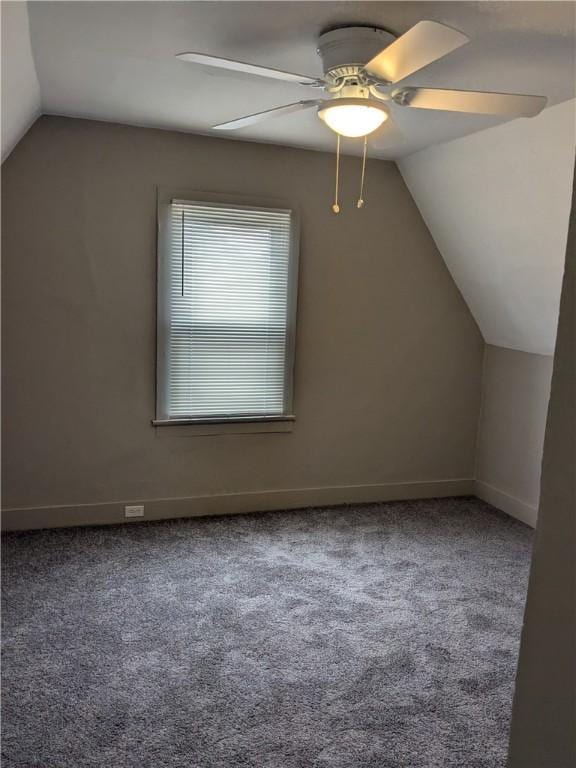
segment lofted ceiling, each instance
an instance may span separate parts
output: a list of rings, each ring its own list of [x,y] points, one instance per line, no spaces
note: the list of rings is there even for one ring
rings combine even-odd
[[[462,88],[543,94],[553,104],[574,97],[574,5],[566,2],[220,2],[29,2],[30,30],[44,113],[72,116],[209,134],[211,124],[318,95],[310,88],[196,66],[174,58],[175,53],[194,50],[312,75],[321,75],[320,62],[315,50],[317,37],[324,29],[353,23],[382,26],[399,35],[424,18],[445,23],[467,33],[472,42],[402,82],[435,87]],[[499,118],[393,107],[393,114],[403,139],[396,138],[387,123],[371,140],[370,155],[395,160],[430,145],[454,139],[503,122]],[[312,112],[289,115],[233,132],[233,138],[326,150],[334,148],[335,135]],[[352,153],[360,149],[360,142],[345,141],[343,150]]]
[[[554,349],[571,203],[576,140],[576,101],[572,100],[549,108],[532,120],[516,121],[418,152],[399,162],[400,170],[445,261],[479,326],[487,343],[528,352],[552,355]]]

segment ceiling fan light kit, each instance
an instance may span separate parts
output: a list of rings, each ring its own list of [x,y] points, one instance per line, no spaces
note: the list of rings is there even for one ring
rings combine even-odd
[[[379,128],[388,118],[388,112],[382,104],[372,99],[362,98],[348,98],[344,97],[323,102],[318,109],[318,115],[328,127],[341,136],[352,138],[359,138],[367,136]]]
[[[362,182],[365,176],[366,137],[387,123],[392,124],[389,106],[402,108],[439,110],[457,113],[487,114],[514,117],[533,117],[546,106],[546,97],[540,96],[398,86],[400,82],[426,66],[458,49],[469,41],[465,34],[446,25],[432,21],[421,21],[399,37],[386,30],[369,26],[351,26],[328,30],[319,36],[317,51],[322,61],[323,77],[317,78],[196,52],[177,54],[178,58],[191,63],[231,70],[249,75],[255,75],[324,90],[328,98],[304,100],[212,126],[218,130],[236,130],[280,115],[316,108],[318,116],[337,136],[337,171],[339,167],[340,136],[364,139]],[[333,210],[338,213],[337,191]],[[363,205],[362,191],[357,206]]]

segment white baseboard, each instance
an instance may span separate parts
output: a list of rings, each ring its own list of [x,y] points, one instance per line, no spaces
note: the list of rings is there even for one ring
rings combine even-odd
[[[479,498],[515,518],[525,523],[533,528],[536,528],[538,512],[538,509],[486,483],[476,480],[474,483],[474,494]]]
[[[5,509],[2,513],[2,530],[9,531],[89,525],[128,523],[175,518],[209,516],[332,505],[472,495],[475,482],[471,479],[449,479],[445,480],[340,486],[219,494],[180,498],[156,499],[133,499],[115,502]],[[124,516],[124,505],[144,504],[146,517],[127,520]]]

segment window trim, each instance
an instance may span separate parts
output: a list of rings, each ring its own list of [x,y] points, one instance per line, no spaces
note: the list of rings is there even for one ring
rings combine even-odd
[[[227,424],[252,424],[256,427],[273,422],[291,422],[295,420],[293,403],[294,397],[295,342],[296,334],[298,277],[300,240],[300,220],[298,208],[280,199],[249,196],[238,193],[218,193],[189,189],[157,187],[157,256],[156,260],[157,276],[156,310],[157,314],[156,333],[156,368],[155,417],[152,421],[153,426],[219,425],[219,430],[224,430]],[[291,237],[288,272],[287,301],[286,349],[284,379],[284,414],[269,416],[194,417],[169,417],[166,407],[167,397],[167,379],[166,375],[168,347],[164,331],[169,321],[169,306],[167,283],[170,254],[170,207],[173,200],[239,207],[251,209],[291,211]]]

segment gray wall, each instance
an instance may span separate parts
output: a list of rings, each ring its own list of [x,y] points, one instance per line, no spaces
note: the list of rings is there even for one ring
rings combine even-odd
[[[371,160],[367,169],[366,209],[355,209],[360,170],[358,158],[343,158],[342,214],[336,217],[330,211],[335,159],[329,154],[79,120],[42,117],[3,165],[4,507],[17,509],[69,505],[67,522],[100,519],[104,508],[74,507],[123,500],[182,499],[217,494],[229,500],[236,493],[304,489],[336,489],[329,495],[282,496],[281,504],[465,492],[472,483],[411,485],[420,481],[441,481],[473,477],[483,343],[479,331],[451,278],[394,164]],[[154,414],[156,185],[284,198],[300,209],[302,229],[295,388],[296,423],[292,433],[196,436],[152,428],[150,421]],[[27,524],[25,511],[5,515],[10,527]],[[37,510],[34,524],[49,524],[53,510]],[[110,506],[107,519],[120,519],[120,505]],[[247,496],[243,506],[255,508],[257,499]],[[178,515],[191,511],[180,501]]]
[[[487,345],[485,353],[481,413],[479,425],[476,473],[476,492],[483,498],[534,527],[536,523],[540,486],[541,464],[553,361],[551,356],[534,354]]]
[[[562,296],[542,469],[542,488],[539,523],[534,546],[512,717],[509,768],[574,768],[576,763],[576,529],[576,211],[573,197],[571,221]]]

